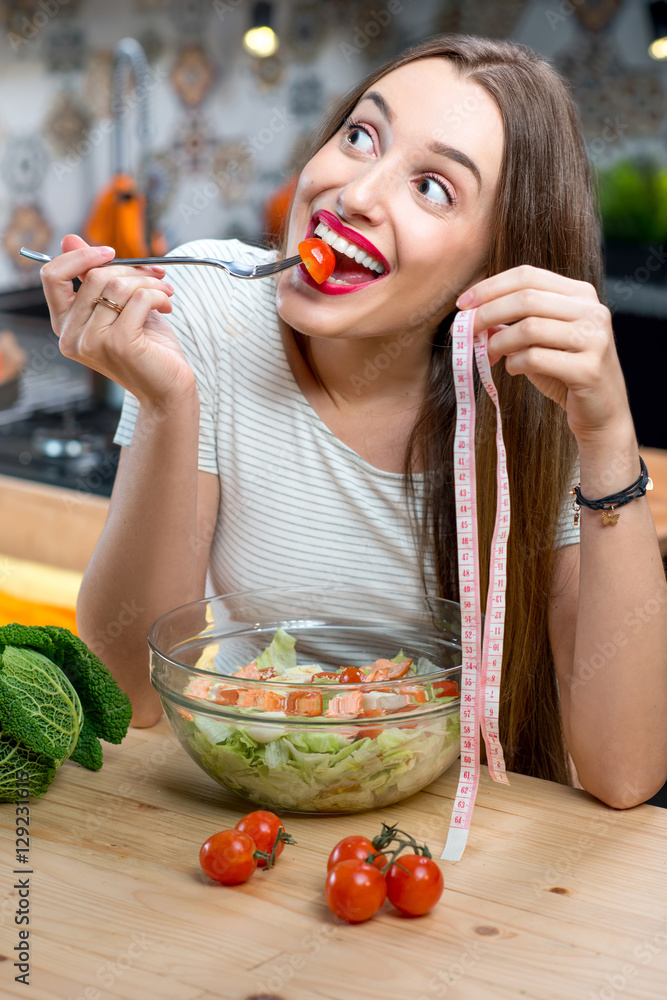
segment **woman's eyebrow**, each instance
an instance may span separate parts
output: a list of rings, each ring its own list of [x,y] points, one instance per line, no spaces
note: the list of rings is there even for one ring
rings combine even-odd
[[[429,151],[448,158],[467,168],[474,175],[479,191],[482,187],[482,180],[480,170],[474,161],[463,152],[447,144],[434,140],[428,144]],[[369,91],[360,99],[359,103],[367,99],[373,101],[381,113],[390,124],[394,120],[394,115],[383,96],[378,91]]]
[[[428,144],[428,149],[435,154],[444,156],[462,165],[471,171],[477,182],[478,190],[481,190],[482,184],[481,174],[478,167],[474,161],[463,152],[444,143],[435,140]]]
[[[368,99],[375,103],[379,110],[389,123],[393,122],[394,116],[386,101],[378,91],[370,91],[362,96],[359,102]]]

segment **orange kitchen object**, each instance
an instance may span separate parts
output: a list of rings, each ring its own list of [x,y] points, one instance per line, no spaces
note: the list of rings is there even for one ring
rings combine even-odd
[[[270,195],[265,204],[264,211],[265,230],[272,244],[279,246],[283,238],[292,198],[298,182],[298,173],[289,177],[281,186]]]
[[[92,207],[84,226],[84,236],[91,244],[113,246],[118,257],[164,256],[169,248],[163,235],[152,233],[150,247],[147,243],[145,229],[146,199],[134,179],[128,174],[116,174],[104,190],[99,194]]]
[[[16,622],[27,626],[42,625],[46,623],[66,628],[77,635],[76,614],[74,609],[53,606],[34,602],[15,597],[0,590],[0,626]]]
[[[156,228],[153,208],[147,179],[148,175],[150,126],[148,94],[149,90],[149,68],[145,53],[139,42],[132,38],[123,38],[115,45],[111,105],[113,117],[111,179],[95,200],[84,225],[84,237],[92,244],[113,246],[118,257],[164,256],[169,247],[164,237]],[[141,148],[139,173],[143,180],[141,185],[132,175],[127,165],[125,125],[128,110],[127,77],[130,71],[134,77],[139,116],[139,139]]]

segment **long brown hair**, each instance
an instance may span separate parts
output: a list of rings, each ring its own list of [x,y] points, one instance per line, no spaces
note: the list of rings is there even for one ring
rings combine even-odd
[[[598,211],[577,114],[566,83],[547,61],[522,44],[457,34],[441,35],[408,50],[370,74],[331,110],[316,133],[308,159],[335,135],[368,88],[392,70],[416,60],[435,57],[451,59],[461,76],[485,89],[495,99],[504,123],[504,150],[485,271],[489,276],[526,263],[590,283],[604,302]],[[574,474],[577,451],[563,408],[540,393],[525,376],[508,376],[501,358],[493,372],[502,411],[511,498],[511,526],[508,549],[507,605],[500,712],[500,733],[507,769],[568,784],[570,779],[561,721],[557,680],[546,627],[554,570],[554,547],[561,504]],[[440,325],[434,339],[427,390],[408,443],[405,460],[405,486],[426,590],[427,566],[434,568],[439,596],[459,601],[452,458],[455,426],[455,402],[450,364],[452,312]],[[495,509],[495,410],[477,380],[477,464],[481,591],[485,601]],[[412,473],[417,455],[424,470],[423,488],[418,490]]]

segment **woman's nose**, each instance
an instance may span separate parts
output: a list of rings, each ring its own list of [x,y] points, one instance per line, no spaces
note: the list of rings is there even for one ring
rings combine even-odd
[[[336,201],[336,209],[341,218],[350,222],[356,219],[362,219],[370,225],[378,225],[386,218],[386,199],[390,193],[391,181],[386,170],[380,170],[378,164],[367,169],[346,184],[339,190]]]

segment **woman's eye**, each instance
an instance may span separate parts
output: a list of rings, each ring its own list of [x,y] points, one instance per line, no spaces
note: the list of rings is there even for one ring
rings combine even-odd
[[[417,191],[425,197],[439,204],[446,205],[452,205],[454,200],[450,191],[443,182],[434,178],[428,176],[424,176],[416,183]]]
[[[364,127],[353,125],[349,125],[346,138],[347,143],[364,152],[372,152],[373,148],[373,143],[370,135]]]

